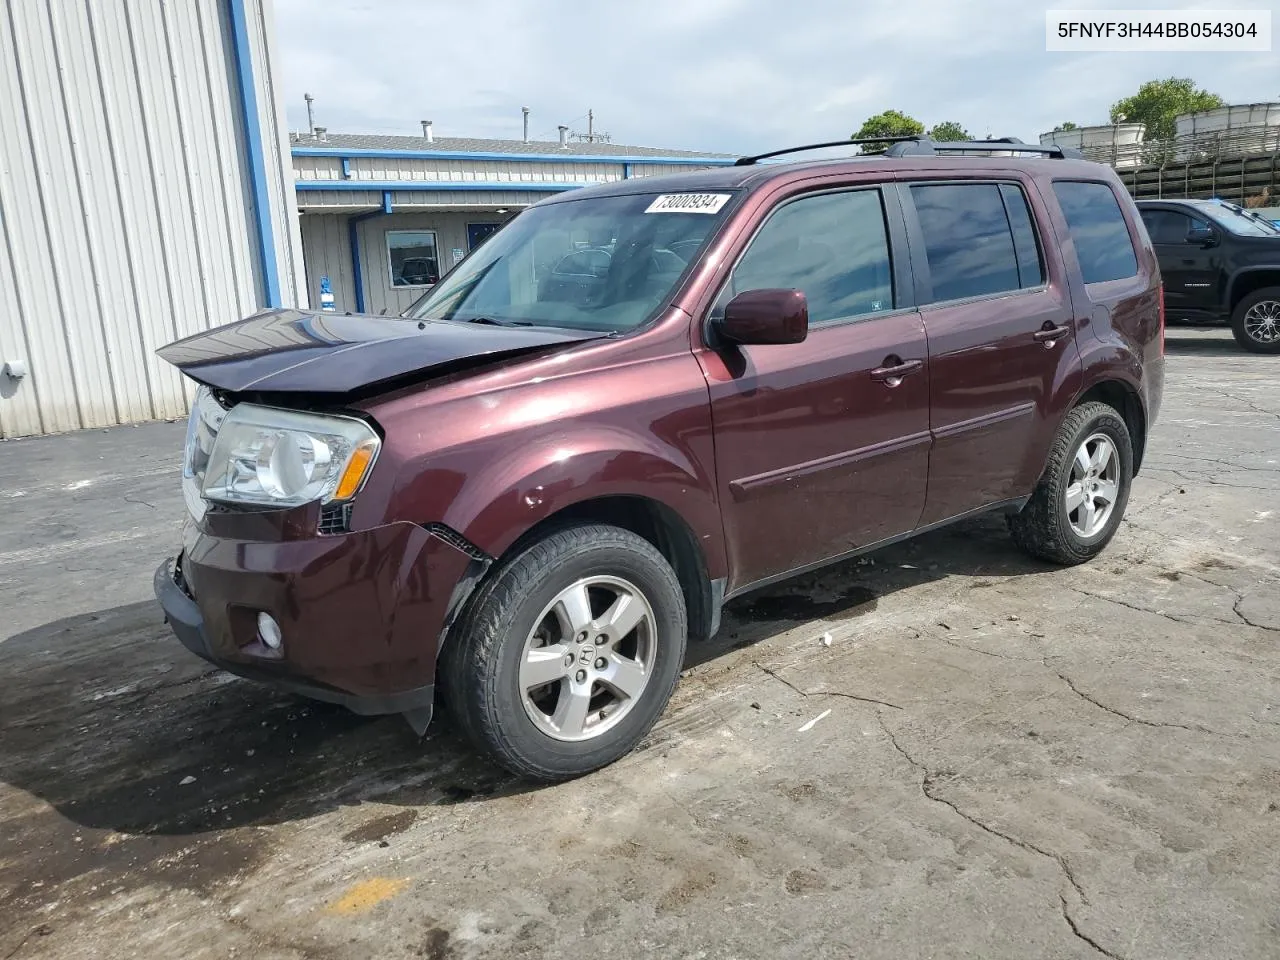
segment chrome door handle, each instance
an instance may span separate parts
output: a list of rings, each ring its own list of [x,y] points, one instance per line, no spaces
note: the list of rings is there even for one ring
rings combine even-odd
[[[1037,331],[1033,334],[1034,338],[1037,342],[1047,342],[1051,343],[1065,336],[1070,333],[1070,327],[1065,325],[1046,328]]]
[[[885,360],[886,365],[870,371],[870,375],[873,380],[883,382],[892,387],[899,385],[904,377],[918,372],[923,369],[924,361],[919,359],[903,361],[896,357],[890,357]]]

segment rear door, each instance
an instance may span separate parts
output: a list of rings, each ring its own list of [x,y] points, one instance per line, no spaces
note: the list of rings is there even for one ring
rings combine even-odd
[[[1166,311],[1178,320],[1183,312],[1192,315],[1213,310],[1222,299],[1218,287],[1222,266],[1219,229],[1211,225],[1207,219],[1195,217],[1183,211],[1170,208],[1142,208],[1141,215],[1150,236],[1160,264],[1165,293]],[[1188,242],[1189,231],[1196,228],[1211,229],[1218,238],[1218,242],[1208,246],[1200,242]]]
[[[932,440],[927,498],[920,524],[934,524],[977,509],[1028,494],[1035,478],[1028,478],[1029,451],[1040,444],[1053,415],[1052,402],[1062,382],[1079,374],[1080,362],[1069,289],[1039,194],[1018,178],[904,182],[901,188],[929,354]]]
[[[902,218],[894,193],[873,185],[802,194],[779,203],[765,215],[714,301],[712,317],[736,294],[753,289],[785,288],[803,290],[808,300],[811,327],[806,341],[796,344],[701,347],[697,353],[709,383],[723,521],[731,562],[731,592],[914,530],[924,503],[928,460],[928,368],[924,329],[913,303]]]

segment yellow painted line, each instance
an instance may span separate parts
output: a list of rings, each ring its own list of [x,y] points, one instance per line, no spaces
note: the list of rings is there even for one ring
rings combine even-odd
[[[356,883],[340,898],[329,906],[325,912],[341,915],[353,915],[366,912],[397,895],[409,884],[409,880],[375,877]]]

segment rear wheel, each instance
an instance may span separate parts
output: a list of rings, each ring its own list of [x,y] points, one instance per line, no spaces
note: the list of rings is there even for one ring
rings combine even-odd
[[[513,773],[543,781],[566,780],[605,766],[631,751],[657,720],[671,696],[682,665],[687,630],[682,590],[673,569],[651,544],[631,532],[604,525],[584,525],[554,532],[515,556],[481,587],[458,633],[441,654],[441,679],[446,706],[475,745]]]
[[[1255,291],[1242,299],[1233,312],[1231,323],[1233,334],[1238,344],[1246,350],[1257,353],[1270,354],[1280,353],[1280,286]]]
[[[1104,549],[1118,528],[1127,504],[1132,475],[1132,444],[1126,423],[1111,405],[1091,401],[1072,410],[1062,424],[1038,486],[1021,512],[1008,518],[1013,540],[1034,557],[1065,565],[1079,564],[1093,558]]]

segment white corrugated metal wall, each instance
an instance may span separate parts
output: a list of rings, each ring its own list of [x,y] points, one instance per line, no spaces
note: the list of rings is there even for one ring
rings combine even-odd
[[[283,113],[275,92],[270,0],[0,0],[0,363],[23,361],[28,375],[18,380],[0,374],[0,435],[10,437],[184,415],[190,386],[153,351],[176,338],[241,318],[271,300],[262,260],[233,26],[232,3],[243,17],[257,109],[256,126],[264,157],[259,187],[268,200],[271,262],[281,304],[305,303],[300,234]]]

